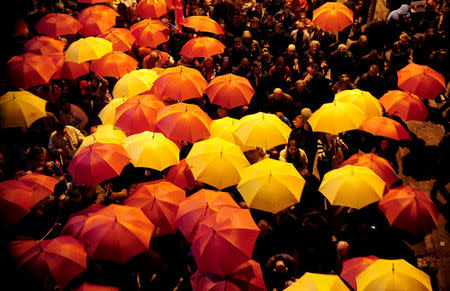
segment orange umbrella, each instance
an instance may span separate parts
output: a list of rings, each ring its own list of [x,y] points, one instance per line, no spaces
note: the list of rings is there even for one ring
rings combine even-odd
[[[53,193],[54,193],[54,189],[55,185],[60,181],[53,177],[52,177],[37,173],[30,173],[26,175],[19,178],[18,181],[29,187],[33,190],[32,196],[31,205],[36,205],[39,201]]]
[[[378,259],[376,256],[371,255],[364,257],[357,257],[350,259],[344,261],[342,271],[340,277],[348,283],[349,283],[353,290],[357,290],[356,277],[374,262]]]
[[[211,81],[205,91],[209,98],[212,104],[216,104],[229,109],[239,106],[249,104],[255,92],[255,91],[247,79],[243,77],[232,74],[226,74],[215,78]]]
[[[74,80],[83,75],[89,74],[89,62],[83,62],[79,64],[75,62],[65,62],[65,53],[59,53],[61,54],[49,55],[52,59],[57,69],[56,73],[53,75],[52,79],[65,79]]]
[[[85,282],[78,288],[73,291],[119,291],[119,288],[114,286],[106,286],[94,284],[89,283]]]
[[[182,66],[177,66],[164,70],[154,82],[154,85],[161,99],[174,99],[180,101],[182,101],[194,98],[201,98],[204,90],[207,86],[207,82],[198,70]]]
[[[136,39],[130,31],[130,30],[123,28],[117,28],[113,27],[110,31],[104,34],[98,36],[98,37],[103,38],[112,42],[113,44],[113,50],[116,51],[130,51],[132,47],[136,40]]]
[[[14,241],[8,244],[13,257],[18,258],[17,264],[20,268],[24,268],[31,274],[43,280],[48,275],[52,276],[56,283],[64,288],[70,281],[86,269],[87,265],[86,261],[87,255],[83,245],[79,243],[76,239],[70,236],[60,236],[52,239],[35,242],[31,241]]]
[[[36,23],[35,27],[38,33],[47,35],[52,37],[56,37],[64,35],[75,34],[81,30],[83,26],[80,22],[69,14],[57,13],[52,13],[44,16]]]
[[[191,249],[200,272],[207,272],[223,276],[230,273],[237,267],[251,258],[254,245],[259,234],[259,229],[253,220],[248,209],[242,209],[231,207],[223,207],[216,213],[209,216],[202,221],[199,226],[192,243]]]
[[[117,144],[97,142],[84,148],[71,160],[68,167],[68,171],[72,177],[74,183],[94,186],[106,180],[119,176],[123,168],[130,163],[130,158],[123,147]]]
[[[36,201],[39,197],[34,197],[33,193],[33,189],[18,181],[12,180],[8,180],[0,183],[0,225],[4,228],[8,228],[13,225],[19,221],[28,214],[33,206],[32,201]]]
[[[88,9],[98,6],[104,6],[102,5],[94,5],[96,6],[91,6],[85,9],[80,13],[78,18],[79,22],[83,25],[84,29],[83,30],[83,34],[85,37],[92,36],[96,36],[110,31],[110,30],[116,23],[116,17],[118,14],[113,10],[111,11],[104,8],[100,9]]]
[[[237,290],[265,291],[266,287],[263,278],[260,264],[253,260],[248,260],[248,261],[238,266],[229,274],[224,278],[220,276],[208,273],[195,272],[191,277],[191,284],[194,291],[224,290],[230,291]]]
[[[163,24],[160,20],[145,19],[141,21],[132,25],[130,29],[131,32],[136,39],[136,43],[140,46],[156,47],[161,44],[169,40],[169,35],[170,31],[168,27]]]
[[[166,179],[167,180],[172,183],[179,187],[184,189],[193,187],[196,185],[201,185],[201,182],[196,181],[185,159],[182,159],[178,164],[171,166],[167,174]]]
[[[328,2],[313,11],[313,23],[317,25],[322,29],[326,31],[330,30],[334,30],[341,31],[345,28],[353,23],[353,11],[341,3],[339,2]]]
[[[82,3],[95,4],[104,3],[113,2],[113,0],[77,0],[78,3]]]
[[[403,230],[405,230],[413,234],[428,233],[438,225],[439,211],[437,207],[426,193],[408,186],[402,186],[400,187],[394,188],[384,195],[378,206],[385,215],[391,225]]]
[[[93,215],[87,218],[80,235],[79,240],[85,245],[89,258],[93,260],[104,260],[117,262],[122,264],[137,255],[148,251],[150,242],[155,226],[148,219],[140,209],[133,207],[112,204],[100,210]]]
[[[93,60],[90,66],[90,70],[99,76],[106,77],[113,77],[120,78],[124,75],[133,71],[137,69],[138,63],[135,59],[128,55],[122,52],[118,51],[114,51],[107,54],[97,60]]]
[[[398,122],[392,119],[385,117],[371,117],[373,118],[368,118],[364,121],[363,121],[359,127],[359,129],[367,132],[377,136],[381,136],[393,139],[400,141],[401,140],[412,140],[409,134],[403,126]]]
[[[182,233],[188,242],[192,242],[192,241],[200,223],[203,219],[215,213],[225,206],[240,208],[227,192],[214,191],[205,189],[203,189],[190,196],[185,200],[180,203],[177,215],[174,223],[176,226]]]
[[[358,153],[353,155],[338,166],[342,167],[346,165],[362,166],[367,167],[374,171],[377,175],[385,181],[388,187],[389,187],[399,179],[397,175],[389,162],[385,159],[377,155],[373,154]]]
[[[7,63],[6,68],[6,75],[10,84],[18,88],[27,89],[38,85],[47,84],[53,75],[57,70],[57,68],[50,57],[46,56],[29,53],[24,53],[24,54],[12,57]]]
[[[159,18],[164,15],[168,13],[169,9],[167,4],[166,1],[162,0],[141,0],[138,4],[137,3],[136,12],[140,17],[145,18]]]
[[[86,8],[81,11],[78,16],[78,20],[80,21],[85,18],[88,17],[93,14],[101,14],[109,21],[115,21],[116,17],[120,16],[115,10],[110,7],[103,5],[94,5]]]
[[[184,23],[182,24],[183,26],[195,29],[199,31],[209,32],[215,34],[224,34],[223,30],[222,29],[218,23],[214,20],[207,16],[191,16],[186,18]]]
[[[209,37],[197,37],[189,40],[182,48],[180,52],[181,55],[191,58],[204,57],[208,57],[223,53],[226,47],[223,43],[216,39]]]
[[[209,130],[212,119],[196,105],[181,103],[176,103],[160,109],[157,117],[156,128],[160,130],[165,136],[174,141],[185,141],[193,143],[199,140],[208,138],[210,135]]]
[[[121,105],[116,108],[115,123],[116,126],[121,128],[126,134],[128,136],[145,131],[154,131],[158,110],[165,106],[163,102],[153,95],[147,94],[149,95],[140,95],[129,98]]]
[[[429,114],[427,108],[419,98],[413,94],[398,90],[393,90],[384,94],[379,100],[387,112],[391,115],[395,115],[400,117],[405,121],[414,120],[425,121]]]
[[[61,53],[63,52],[65,47],[66,43],[65,41],[57,40],[53,38],[46,36],[36,36],[29,40],[24,44],[24,51],[27,52],[43,55],[49,55]]]
[[[180,203],[186,198],[185,191],[171,183],[163,180],[146,183],[141,183],[124,203],[125,205],[139,208],[155,226],[155,236],[161,236],[175,233],[177,229],[174,223]]]
[[[427,66],[423,65],[419,65],[414,63],[411,63],[398,71],[398,87],[408,92],[416,95],[421,98],[428,99],[433,99],[443,92],[444,92],[446,88],[446,84],[445,79],[443,75]]]
[[[61,231],[61,235],[69,235],[78,239],[80,235],[87,218],[95,214],[99,210],[104,208],[105,206],[97,204],[91,204],[91,205],[81,210],[70,215],[66,223]]]

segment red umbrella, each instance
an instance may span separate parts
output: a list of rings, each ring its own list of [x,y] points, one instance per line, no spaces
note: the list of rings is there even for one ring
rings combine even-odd
[[[223,53],[226,47],[223,43],[216,39],[209,37],[197,37],[189,40],[182,48],[180,52],[181,55],[191,58],[204,57],[208,57]]]
[[[364,257],[357,257],[350,259],[344,261],[342,271],[340,275],[341,278],[351,285],[354,290],[357,290],[356,277],[374,262],[378,259],[376,256],[371,255]]]
[[[65,47],[66,43],[65,41],[57,40],[53,38],[46,36],[36,36],[29,40],[24,44],[24,51],[27,52],[43,55],[49,55],[61,53],[63,52]]]
[[[98,37],[103,38],[112,42],[113,44],[113,50],[116,51],[130,51],[132,47],[136,40],[136,39],[133,35],[130,30],[123,28],[117,28],[113,27],[110,31],[104,34],[98,36]]]
[[[116,24],[116,18],[117,14],[114,10],[110,11],[106,10],[95,10],[93,9],[86,11],[85,10],[92,7],[99,6],[103,5],[95,5],[85,9],[80,13],[78,18],[79,22],[83,25],[83,34],[85,37],[92,36],[96,36],[110,31],[112,27]]]
[[[140,46],[158,47],[158,45],[168,41],[170,32],[169,28],[166,26],[159,20],[147,19],[146,19],[134,24],[130,27],[130,31],[136,39],[136,43]]]
[[[410,140],[411,138],[409,134],[403,126],[398,122],[392,119],[385,117],[371,117],[373,118],[368,118],[364,121],[363,121],[359,127],[359,129],[367,132],[377,136],[381,136],[397,140]]]
[[[186,18],[184,23],[182,24],[183,26],[195,29],[199,31],[209,32],[215,34],[224,34],[223,30],[222,29],[218,23],[214,20],[207,16],[191,16]]]
[[[249,260],[252,255],[254,245],[259,234],[259,229],[256,225],[248,209],[240,209],[232,207],[223,207],[216,213],[204,219],[200,224],[193,241],[191,249],[200,272],[208,272],[223,276],[232,272],[236,267]]]
[[[33,196],[33,189],[18,181],[12,180],[8,180],[0,183],[0,223],[3,228],[8,228],[16,223],[28,214],[33,206],[32,201],[36,200]]]
[[[68,171],[72,177],[74,183],[94,186],[106,180],[119,176],[123,168],[130,162],[130,158],[123,147],[120,145],[109,143],[101,143],[97,142],[82,149],[70,162],[68,167]]]
[[[110,7],[103,5],[94,5],[86,8],[81,11],[78,16],[78,19],[81,20],[88,17],[93,14],[102,14],[106,20],[110,21],[115,21],[116,17],[120,16],[115,10]]]
[[[52,13],[44,16],[36,23],[35,27],[38,33],[47,35],[52,37],[56,37],[64,35],[75,34],[81,30],[83,26],[79,21],[70,15],[61,13]]]
[[[166,1],[162,0],[142,0],[137,4],[136,11],[136,12],[140,17],[145,18],[159,18],[164,15],[168,13],[169,9],[168,5],[167,5]]]
[[[38,85],[47,84],[51,78],[56,73],[57,69],[50,57],[46,56],[29,53],[24,53],[24,54],[12,57],[7,63],[6,68],[6,75],[11,85],[13,85],[18,88],[27,89]]]
[[[192,241],[200,223],[203,219],[215,213],[225,206],[240,208],[228,193],[203,189],[188,197],[185,201],[181,201],[174,224],[182,233],[188,242],[192,242]]]
[[[32,196],[31,205],[35,205],[41,200],[54,192],[55,185],[60,181],[53,177],[52,177],[37,173],[31,173],[26,175],[19,178],[18,181],[29,187],[33,190]]]
[[[172,183],[179,187],[184,189],[193,187],[196,185],[201,185],[201,182],[196,181],[185,159],[182,159],[178,164],[171,166],[167,174],[166,179],[167,180]]]
[[[94,284],[89,283],[85,282],[78,288],[73,291],[119,291],[119,288],[112,286],[106,286]]]
[[[204,78],[198,70],[182,66],[165,69],[154,82],[154,84],[161,99],[174,99],[180,101],[182,101],[194,98],[201,98],[205,89],[208,84]]]
[[[358,153],[353,155],[338,166],[342,167],[346,165],[362,166],[367,167],[374,171],[377,175],[385,181],[388,187],[389,187],[399,179],[392,166],[387,160],[377,155],[373,154]]]
[[[174,222],[178,209],[179,205],[186,197],[185,191],[171,183],[163,180],[162,180],[152,182],[139,184],[138,186],[132,194],[124,203],[126,205],[136,207],[142,210],[143,212],[155,226],[155,236],[162,236],[168,234],[172,234],[176,232],[176,228]]]
[[[248,80],[246,78],[232,74],[226,74],[215,78],[211,81],[205,91],[212,104],[216,104],[229,109],[239,106],[249,104],[255,92]]]
[[[78,3],[82,3],[95,4],[104,3],[113,2],[113,0],[77,0]]]
[[[388,193],[384,195],[378,206],[385,215],[391,225],[414,234],[423,233],[428,233],[438,225],[439,211],[437,207],[425,192],[407,186],[403,186],[391,189]]]
[[[76,238],[79,238],[80,234],[85,223],[88,217],[95,214],[99,210],[104,208],[105,206],[97,204],[91,204],[91,205],[81,210],[70,215],[66,223],[61,231],[61,235],[70,235]]]
[[[429,114],[427,108],[419,98],[413,94],[398,90],[392,90],[383,95],[379,100],[385,109],[390,115],[394,115],[398,116],[405,121],[414,120],[425,121]]]
[[[124,75],[128,73],[137,69],[138,63],[135,59],[128,55],[122,52],[118,51],[113,51],[96,60],[93,60],[90,66],[90,70],[99,76],[106,77],[113,77],[120,78]]]
[[[11,253],[13,253],[13,257],[19,258],[18,262],[18,266],[25,269],[35,276],[41,279],[50,274],[59,286],[65,286],[74,278],[86,269],[86,261],[87,255],[83,245],[79,243],[76,239],[70,236],[60,236],[53,239],[45,240],[37,242],[23,241],[15,241],[9,244]],[[35,244],[30,249],[31,243]]]
[[[123,264],[131,258],[137,255],[148,251],[151,238],[154,230],[154,226],[142,212],[139,208],[112,204],[98,211],[93,215],[87,218],[81,233],[79,239],[86,247],[89,258],[95,260],[105,260],[117,262]]]
[[[60,53],[62,54],[49,55],[52,59],[54,63],[57,68],[57,72],[52,76],[52,79],[65,79],[74,80],[83,75],[89,74],[89,62],[83,62],[79,64],[75,62],[65,62],[65,53]]]
[[[146,95],[140,95],[129,98],[121,105],[116,108],[116,112],[115,125],[123,130],[127,136],[147,131],[154,131],[158,110],[166,106],[154,95],[148,94]]]
[[[443,92],[444,92],[446,88],[446,84],[445,79],[443,75],[427,66],[423,65],[419,65],[414,63],[411,63],[398,71],[398,87],[408,92],[416,95],[421,98],[428,99],[433,99]]]
[[[185,141],[193,143],[199,140],[208,138],[210,135],[209,130],[212,119],[196,105],[181,103],[176,103],[160,109],[157,117],[156,128],[160,130],[165,136],[174,141]]]

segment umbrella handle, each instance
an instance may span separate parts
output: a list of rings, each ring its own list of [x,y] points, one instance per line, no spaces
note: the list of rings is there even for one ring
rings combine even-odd
[[[63,171],[62,170],[59,164],[59,161],[55,161],[57,162],[55,163],[57,166],[66,184],[66,186],[68,186],[68,182]],[[62,163],[62,158],[60,154],[59,157],[61,160]]]

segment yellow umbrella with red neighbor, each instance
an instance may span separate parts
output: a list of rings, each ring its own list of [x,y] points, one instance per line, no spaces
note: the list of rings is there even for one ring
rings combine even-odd
[[[19,127],[21,126],[28,127],[35,121],[40,118],[48,116],[47,115],[45,108],[47,101],[27,91],[10,91],[0,97],[0,123],[2,128],[15,127]]]
[[[126,137],[125,133],[119,129],[115,129],[113,125],[101,125],[97,127],[95,132],[85,137],[82,143],[76,151],[75,155],[81,150],[86,147],[95,143],[95,142],[106,143],[111,143],[121,145],[123,141]]]
[[[294,283],[284,290],[287,291],[332,291],[348,291],[350,290],[343,282],[338,275],[321,274],[315,273],[306,272],[301,278],[297,279]]]
[[[122,78],[117,81],[113,89],[112,94],[114,98],[127,98],[132,97],[147,91],[151,89],[153,85],[153,82],[159,77],[155,71],[147,69],[139,69],[126,74],[122,76]]]
[[[74,42],[67,48],[65,58],[65,62],[70,62],[81,63],[87,61],[99,59],[112,51],[112,43],[109,41],[101,38],[93,37],[88,37],[86,38],[82,38]]]
[[[116,108],[123,104],[126,100],[126,98],[114,98],[99,112],[98,116],[102,122],[103,125],[113,125],[115,121],[116,113]]]
[[[351,90],[345,90],[338,92],[335,96],[335,100],[341,102],[345,102],[353,104],[366,114],[367,117],[381,117],[383,113],[383,108],[378,99],[373,96],[368,92],[357,89],[353,89]]]

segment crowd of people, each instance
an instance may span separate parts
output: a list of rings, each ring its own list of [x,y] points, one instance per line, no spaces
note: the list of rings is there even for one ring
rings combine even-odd
[[[306,181],[300,203],[276,214],[249,209],[260,230],[252,258],[260,263],[268,290],[283,290],[305,272],[341,274],[343,260],[358,256],[375,255],[381,258],[402,258],[417,266],[417,257],[404,241],[413,243],[423,240],[424,234],[415,236],[391,227],[375,204],[359,210],[331,205],[318,190],[323,175],[357,152],[374,153],[388,160],[396,172],[400,171],[396,154],[400,146],[409,148],[412,158],[407,166],[419,168],[414,174],[416,179],[436,179],[431,196],[444,216],[449,215],[448,206],[435,198],[438,191],[449,202],[445,186],[449,181],[449,97],[447,91],[431,101],[423,100],[430,113],[427,120],[444,126],[446,134],[434,153],[424,157],[425,142],[411,132],[412,140],[400,142],[355,130],[337,136],[312,131],[307,118],[324,103],[332,102],[335,94],[348,89],[361,89],[378,98],[390,90],[397,90],[397,71],[411,62],[426,65],[443,74],[447,84],[449,80],[448,51],[448,1],[426,0],[422,8],[407,0],[387,0],[388,14],[382,17],[374,13],[377,1],[347,0],[343,3],[354,12],[354,23],[338,33],[323,30],[312,22],[313,10],[324,4],[324,0],[262,1],[216,0],[187,0],[182,3],[185,17],[196,15],[209,16],[220,24],[225,34],[214,35],[184,27],[177,22],[173,10],[161,20],[171,29],[169,41],[153,48],[135,46],[127,53],[139,61],[139,68],[164,68],[180,65],[198,69],[208,82],[218,76],[230,73],[247,78],[256,92],[249,104],[228,110],[210,103],[207,97],[184,101],[200,106],[213,120],[227,116],[238,118],[261,111],[275,114],[292,128],[288,144],[271,149],[258,149],[244,152],[251,164],[268,157],[292,163]],[[126,166],[121,175],[94,187],[65,183],[71,180],[66,168],[86,135],[93,134],[101,123],[98,114],[112,99],[111,93],[117,79],[97,76],[91,73],[74,80],[53,80],[48,84],[30,88],[30,92],[46,100],[47,117],[39,119],[28,128],[9,128],[0,130],[0,181],[17,178],[30,171],[56,177],[60,180],[53,194],[36,205],[28,216],[4,234],[3,257],[8,258],[6,241],[21,238],[41,239],[58,222],[48,237],[56,237],[70,214],[94,203],[100,204],[123,203],[132,188],[138,183],[164,178],[167,172]],[[86,280],[119,287],[123,290],[190,290],[189,279],[196,269],[189,245],[180,233],[151,239],[151,252],[137,257],[125,264],[92,261],[85,272],[71,283],[73,287]],[[28,25],[27,33],[11,38],[7,59],[21,52],[25,41],[37,35],[33,25],[46,14],[56,12],[76,15],[89,4],[66,0],[32,0],[22,18]],[[189,39],[203,35],[217,37],[226,47],[224,54],[203,58],[188,58],[179,54],[181,48]],[[141,19],[135,12],[135,0],[108,2],[118,13],[116,27],[128,28]],[[7,276],[22,288],[52,290],[55,282],[26,281],[14,271],[14,263],[9,259]],[[245,203],[235,187],[224,189],[244,208]],[[436,268],[422,268],[431,276],[433,286],[437,289]],[[187,196],[208,186],[202,185],[187,189]],[[180,158],[185,158],[192,145],[184,144]],[[15,89],[3,81],[2,94]],[[69,44],[82,36],[62,36]],[[408,130],[406,123],[396,116],[388,116],[398,121]],[[393,187],[403,184],[400,179]]]

